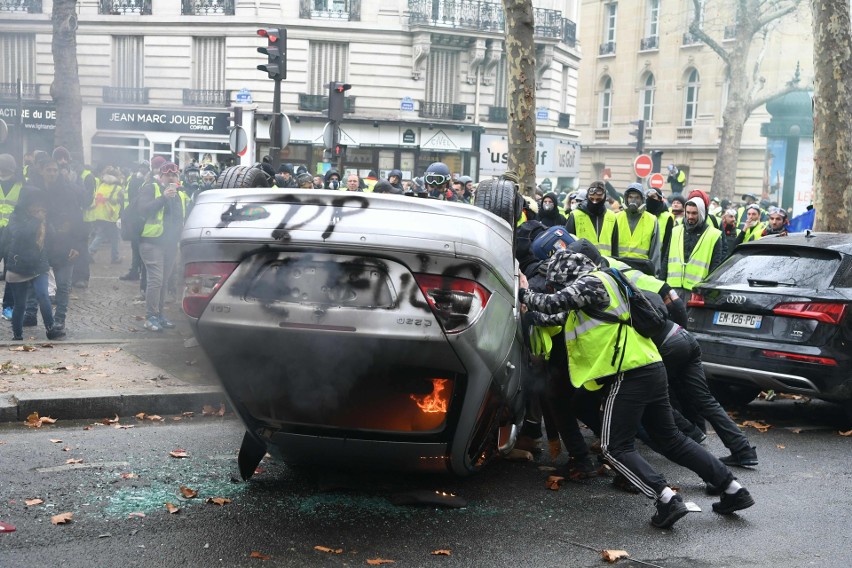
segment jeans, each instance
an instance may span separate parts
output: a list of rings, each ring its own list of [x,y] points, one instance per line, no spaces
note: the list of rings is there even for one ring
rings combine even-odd
[[[93,222],[94,228],[94,237],[89,246],[89,255],[94,256],[103,242],[108,242],[111,248],[111,258],[112,262],[116,262],[120,259],[119,248],[119,232],[116,223],[110,221],[98,220]]]
[[[662,454],[670,460],[695,472],[705,481],[723,489],[727,487],[734,477],[728,468],[701,446],[678,430],[674,422],[668,395],[668,385],[663,364],[655,363],[628,371],[615,377],[607,387],[602,422],[601,448],[605,456],[616,470],[627,478],[647,497],[656,499],[669,483],[636,451],[635,440],[639,426],[643,426]]]
[[[54,317],[56,323],[65,323],[66,316],[73,279],[74,264],[70,262],[63,266],[53,268],[53,272],[56,280],[56,303]]]
[[[12,320],[13,337],[22,337],[23,333],[23,323],[27,302],[31,286],[34,292],[36,300],[40,308],[46,330],[50,330],[54,324],[53,314],[48,292],[48,273],[44,273],[27,282],[11,283],[7,282],[7,286],[11,287],[14,300],[14,304]]]
[[[693,336],[685,329],[681,329],[666,341],[659,350],[663,359],[671,388],[684,404],[690,406],[714,428],[723,444],[733,453],[749,449],[751,443],[710,392],[703,369],[700,346]]]
[[[177,255],[177,243],[157,244],[141,241],[140,246],[140,254],[147,273],[147,284],[145,292],[146,302],[146,318],[154,317],[162,315],[165,297],[167,290],[166,285],[174,268]]]

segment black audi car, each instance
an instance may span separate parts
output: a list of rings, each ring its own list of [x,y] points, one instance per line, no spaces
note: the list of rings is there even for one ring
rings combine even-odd
[[[689,300],[689,329],[701,344],[705,371],[711,386],[723,403],[746,404],[764,390],[805,395],[843,404],[852,418],[852,292],[852,235],[805,232],[781,237],[768,237],[738,247],[730,258],[694,290]]]

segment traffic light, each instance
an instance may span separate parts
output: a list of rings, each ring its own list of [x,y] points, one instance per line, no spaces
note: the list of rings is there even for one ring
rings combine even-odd
[[[645,121],[641,119],[637,121],[631,121],[631,125],[636,125],[636,129],[628,133],[636,139],[635,146],[637,153],[642,154],[644,150]]]
[[[339,158],[345,156],[346,146],[341,144],[336,144],[331,151],[333,158]]]
[[[257,48],[258,52],[267,56],[267,63],[264,65],[258,65],[256,69],[267,72],[269,79],[279,80],[286,79],[286,29],[282,28],[264,28],[257,30],[257,35],[267,39],[267,46]]]
[[[344,92],[352,88],[350,84],[338,82],[329,82],[329,93],[328,116],[329,120],[335,122],[340,122],[342,119],[344,111]]]

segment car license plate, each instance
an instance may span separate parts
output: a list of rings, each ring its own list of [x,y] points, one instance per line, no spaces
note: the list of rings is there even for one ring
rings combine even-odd
[[[716,312],[714,316],[714,324],[717,325],[755,329],[759,329],[762,321],[762,316],[746,314],[726,312]]]

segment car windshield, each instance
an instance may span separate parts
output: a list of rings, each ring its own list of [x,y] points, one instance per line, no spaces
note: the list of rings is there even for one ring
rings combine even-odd
[[[768,248],[746,248],[738,251],[714,273],[709,280],[716,284],[733,284],[748,283],[753,287],[791,286],[816,289],[824,289],[829,287],[841,263],[840,257],[836,252],[816,249],[766,247]]]

